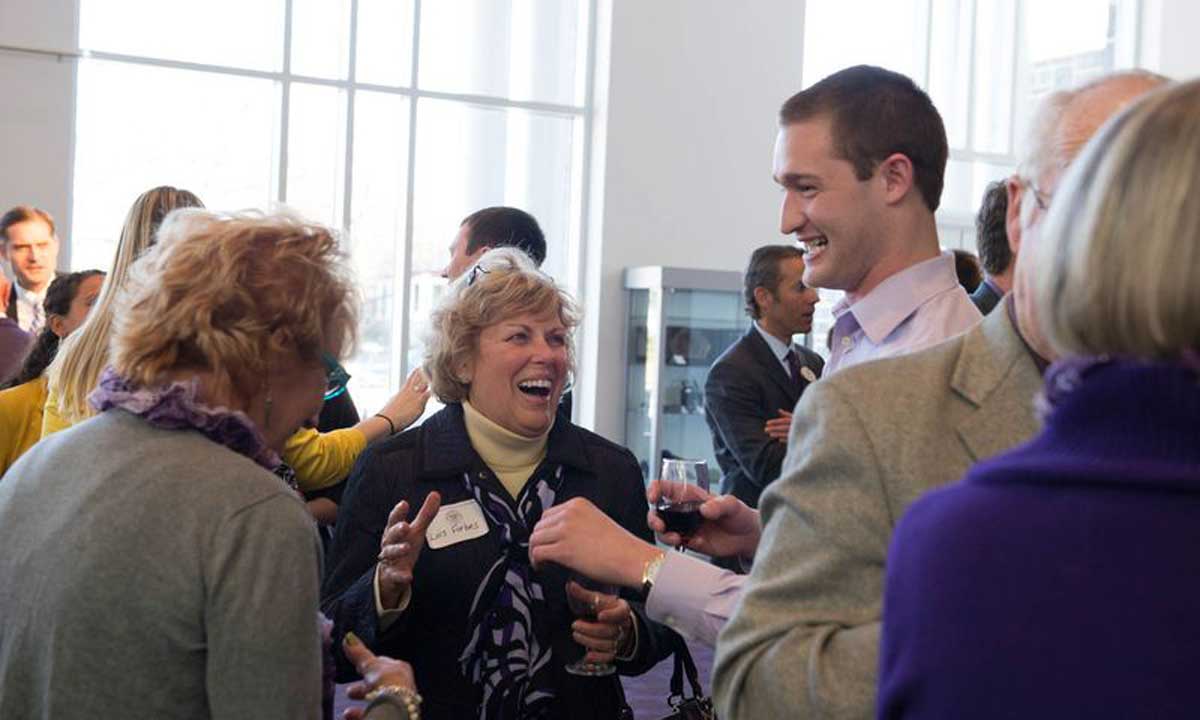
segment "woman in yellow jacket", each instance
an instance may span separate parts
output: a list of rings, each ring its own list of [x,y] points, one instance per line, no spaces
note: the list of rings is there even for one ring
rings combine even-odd
[[[0,391],[0,477],[30,447],[40,439],[44,404],[46,396],[46,378],[42,374],[53,358],[61,340],[80,326],[86,318],[100,291],[105,274],[98,270],[87,270],[57,277],[49,286],[43,304],[47,321],[26,357],[22,367],[7,389]]]
[[[198,197],[189,191],[162,185],[145,192],[135,200],[125,220],[110,276],[104,286],[95,311],[77,333],[66,340],[48,371],[48,388],[41,429],[42,438],[92,416],[93,411],[86,401],[109,360],[108,347],[114,324],[114,299],[126,282],[130,265],[146,249],[154,244],[157,229],[169,212],[178,208],[204,207]],[[325,433],[303,428],[287,442],[282,459],[294,469],[299,489],[308,492],[334,485],[348,474],[356,458],[370,441],[393,432],[401,431],[421,416],[429,396],[428,383],[418,369],[411,375],[401,389],[381,411],[350,428]]]

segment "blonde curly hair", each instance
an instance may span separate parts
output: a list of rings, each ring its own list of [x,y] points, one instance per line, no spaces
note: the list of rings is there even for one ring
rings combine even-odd
[[[569,378],[575,374],[575,349],[573,331],[580,321],[576,302],[548,276],[539,270],[528,256],[516,248],[504,247],[491,250],[483,255],[476,266],[453,283],[431,316],[429,333],[426,338],[424,364],[432,392],[444,403],[463,402],[468,396],[471,384],[460,379],[459,368],[477,352],[480,333],[487,327],[525,313],[540,315],[556,311],[566,330],[567,365]]]
[[[170,373],[185,370],[212,372],[220,384],[247,398],[259,388],[267,373],[270,356],[289,353],[306,362],[316,362],[324,351],[340,356],[352,350],[357,324],[357,300],[344,258],[331,231],[293,216],[250,213],[223,215],[192,209],[171,212],[158,231],[158,243],[133,265],[127,282],[117,301],[110,355],[115,370],[136,384],[151,386],[162,383]]]

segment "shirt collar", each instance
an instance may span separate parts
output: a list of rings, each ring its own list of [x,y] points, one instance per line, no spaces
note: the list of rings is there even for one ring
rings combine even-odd
[[[785,343],[770,333],[766,331],[754,320],[753,326],[763,338],[774,355],[782,362],[791,348],[791,343]]]
[[[30,305],[41,305],[44,301],[46,292],[44,290],[39,294],[25,288],[18,282],[12,283],[16,289],[18,299]]]
[[[845,296],[832,310],[837,319],[847,312],[851,313],[872,344],[879,345],[898,327],[921,306],[937,294],[952,289],[958,285],[952,252],[942,252],[936,257],[920,262],[890,276],[864,297],[851,305]]]

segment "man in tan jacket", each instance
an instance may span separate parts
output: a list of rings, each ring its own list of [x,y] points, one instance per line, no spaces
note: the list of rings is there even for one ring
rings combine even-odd
[[[971,464],[1009,449],[1036,432],[1033,403],[1049,353],[1039,333],[1028,285],[1032,252],[1018,254],[1014,291],[998,308],[969,332],[922,352],[843,369],[810,387],[797,406],[781,477],[762,496],[763,533],[752,573],[734,613],[718,638],[713,690],[720,716],[735,718],[867,718],[873,716],[886,553],[893,528],[909,504],[928,489],[958,480]],[[1015,252],[1023,242],[1033,243],[1063,170],[1108,116],[1165,80],[1145,73],[1123,73],[1048,98],[1040,109],[1025,161],[1009,181],[1008,235]]]

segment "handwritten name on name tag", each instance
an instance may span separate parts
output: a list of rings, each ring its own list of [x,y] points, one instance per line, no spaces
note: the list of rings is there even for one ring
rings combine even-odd
[[[442,506],[426,531],[426,542],[430,548],[437,549],[484,536],[488,531],[488,525],[481,508],[474,499]]]

